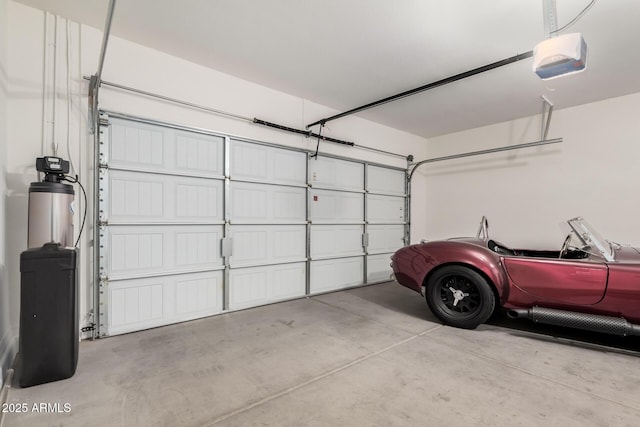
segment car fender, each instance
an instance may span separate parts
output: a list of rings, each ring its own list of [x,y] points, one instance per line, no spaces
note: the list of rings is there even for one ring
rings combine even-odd
[[[462,265],[474,269],[484,276],[496,290],[501,304],[508,299],[509,288],[508,281],[502,262],[501,256],[472,241],[460,241],[453,240],[432,242],[412,246],[415,255],[412,264],[422,272],[414,278],[416,284],[419,284],[420,288],[425,285],[431,276],[439,269],[448,265]]]

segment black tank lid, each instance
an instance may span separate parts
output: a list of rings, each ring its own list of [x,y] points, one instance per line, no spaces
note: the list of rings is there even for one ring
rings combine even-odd
[[[70,194],[74,195],[75,193],[72,185],[60,183],[46,182],[32,182],[29,188],[29,192],[50,193],[57,193]]]

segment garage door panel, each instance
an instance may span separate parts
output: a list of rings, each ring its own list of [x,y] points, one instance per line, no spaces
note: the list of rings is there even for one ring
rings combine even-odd
[[[388,253],[384,254],[372,255],[367,256],[367,283],[373,283],[385,281],[389,281],[392,273],[393,272],[390,266],[391,261],[390,258],[393,253]]]
[[[111,328],[116,328],[137,323],[151,322],[162,318],[164,312],[163,308],[164,288],[162,281],[157,280],[145,283],[144,281],[120,288],[112,286],[110,290],[113,310],[111,314],[110,323]]]
[[[234,310],[266,304],[281,300],[305,296],[306,263],[301,263],[277,265],[264,267],[259,267],[232,269],[230,273],[229,301],[230,309]]]
[[[183,271],[222,268],[223,260],[220,254],[220,241],[223,235],[223,226],[174,226],[109,226],[103,236],[104,246],[109,249],[103,264],[106,268],[106,273],[111,280],[140,276],[169,274]]]
[[[103,160],[109,163],[111,168],[178,174],[219,177],[223,176],[223,155],[224,139],[221,137],[184,131],[127,120],[112,119],[109,128],[109,149],[107,155],[103,156]]]
[[[283,226],[273,225],[257,226],[243,225],[231,226],[230,235],[232,239],[232,254],[229,261],[232,267],[273,264],[306,260],[306,227],[302,225]]]
[[[285,150],[274,151],[273,160],[273,181],[279,183],[288,184],[307,185],[307,177],[306,154],[299,152],[293,152]]]
[[[319,156],[309,161],[309,182],[312,186],[317,187],[336,189],[348,191],[364,191],[364,164],[350,161],[321,156]]]
[[[113,228],[109,230],[109,240],[110,254],[108,265],[108,272],[110,276],[125,272],[146,271],[152,271],[162,266],[164,256],[165,236],[161,231],[141,231],[137,233],[130,231],[122,233]]]
[[[268,301],[267,278],[267,272],[263,269],[253,269],[249,270],[239,270],[230,272],[230,309],[236,309],[259,305]]]
[[[266,183],[305,186],[306,182],[306,157],[305,153],[240,141],[232,140],[230,148],[231,152],[231,179],[238,180],[260,181]]]
[[[176,314],[180,316],[204,312],[219,312],[222,308],[222,272],[210,272],[210,273],[198,275],[189,275],[176,278]]]
[[[390,195],[405,196],[405,171],[398,170],[377,166],[373,166],[369,165],[367,171],[367,190],[371,193],[386,194]]]
[[[371,223],[404,223],[405,219],[405,199],[402,197],[367,194],[367,220]]]
[[[380,253],[385,253],[394,252],[398,249],[404,246],[404,225],[370,225],[368,228],[368,232],[369,238],[367,250],[369,254]]]
[[[214,220],[219,221],[223,220],[222,209],[222,181],[214,180],[192,180],[182,179],[176,182],[175,191],[175,198],[177,202],[175,206],[175,217],[182,222],[199,221],[204,221],[206,222]]]
[[[222,271],[198,273],[117,281],[111,282],[107,288],[109,310],[108,315],[108,335],[114,335],[192,319],[222,312],[222,283],[223,275]]]
[[[177,268],[204,268],[222,265],[222,259],[220,251],[220,243],[222,236],[222,227],[209,228],[211,229],[193,230],[187,229],[175,232],[176,246],[175,244],[176,251],[175,260]]]
[[[109,200],[108,214],[105,219],[112,223],[204,223],[219,222],[223,220],[222,198],[223,184],[221,180],[182,177],[178,178],[174,176],[122,171],[108,171],[107,176],[108,187],[102,188]]]
[[[223,156],[224,138],[178,131],[176,135],[175,150],[175,170],[187,174],[197,172],[219,176],[223,175],[223,165],[224,160]]]
[[[330,223],[364,222],[364,194],[325,190],[312,189],[310,192],[310,218],[311,222]]]
[[[162,129],[145,124],[114,119],[111,123],[109,131],[111,137],[109,155],[109,164],[134,167],[147,167],[160,168],[164,167],[164,156],[165,148],[168,144],[167,139],[170,138]]]
[[[129,221],[142,218],[153,218],[160,219],[164,217],[165,211],[165,199],[164,195],[167,190],[164,182],[156,177],[136,173],[112,171],[108,176],[109,183],[110,209],[107,219],[114,221]]]
[[[363,226],[359,225],[312,225],[310,230],[311,246],[311,258],[314,259],[332,257],[340,257],[358,255],[364,253],[363,242]]]
[[[272,269],[272,287],[271,292],[274,299],[278,300],[304,296],[306,291],[306,264],[302,263],[292,265],[285,265],[274,267]]]
[[[310,290],[312,294],[331,291],[359,285],[363,284],[364,257],[353,257],[351,258],[334,259],[328,260],[312,261],[310,265]]]
[[[302,188],[271,185],[240,182],[231,182],[230,188],[231,208],[230,216],[232,223],[306,223],[306,190]]]

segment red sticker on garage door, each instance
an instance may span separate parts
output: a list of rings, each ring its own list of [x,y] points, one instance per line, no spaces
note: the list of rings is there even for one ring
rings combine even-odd
[[[313,201],[318,201],[318,196],[316,195],[313,196]]]

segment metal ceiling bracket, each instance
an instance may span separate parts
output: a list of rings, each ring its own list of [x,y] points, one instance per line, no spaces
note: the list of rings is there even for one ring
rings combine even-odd
[[[543,9],[544,29],[546,38],[556,37],[557,33],[557,13],[556,0],[543,0]]]
[[[98,116],[97,109],[98,81],[97,75],[92,75],[89,82],[88,99],[89,125],[89,132],[93,135],[96,131],[97,125],[96,121]]]
[[[549,130],[552,113],[554,108],[554,104],[552,103],[543,95],[542,98],[543,102],[542,103],[541,140],[544,141],[547,139],[548,132]],[[544,117],[546,113],[546,118]]]

